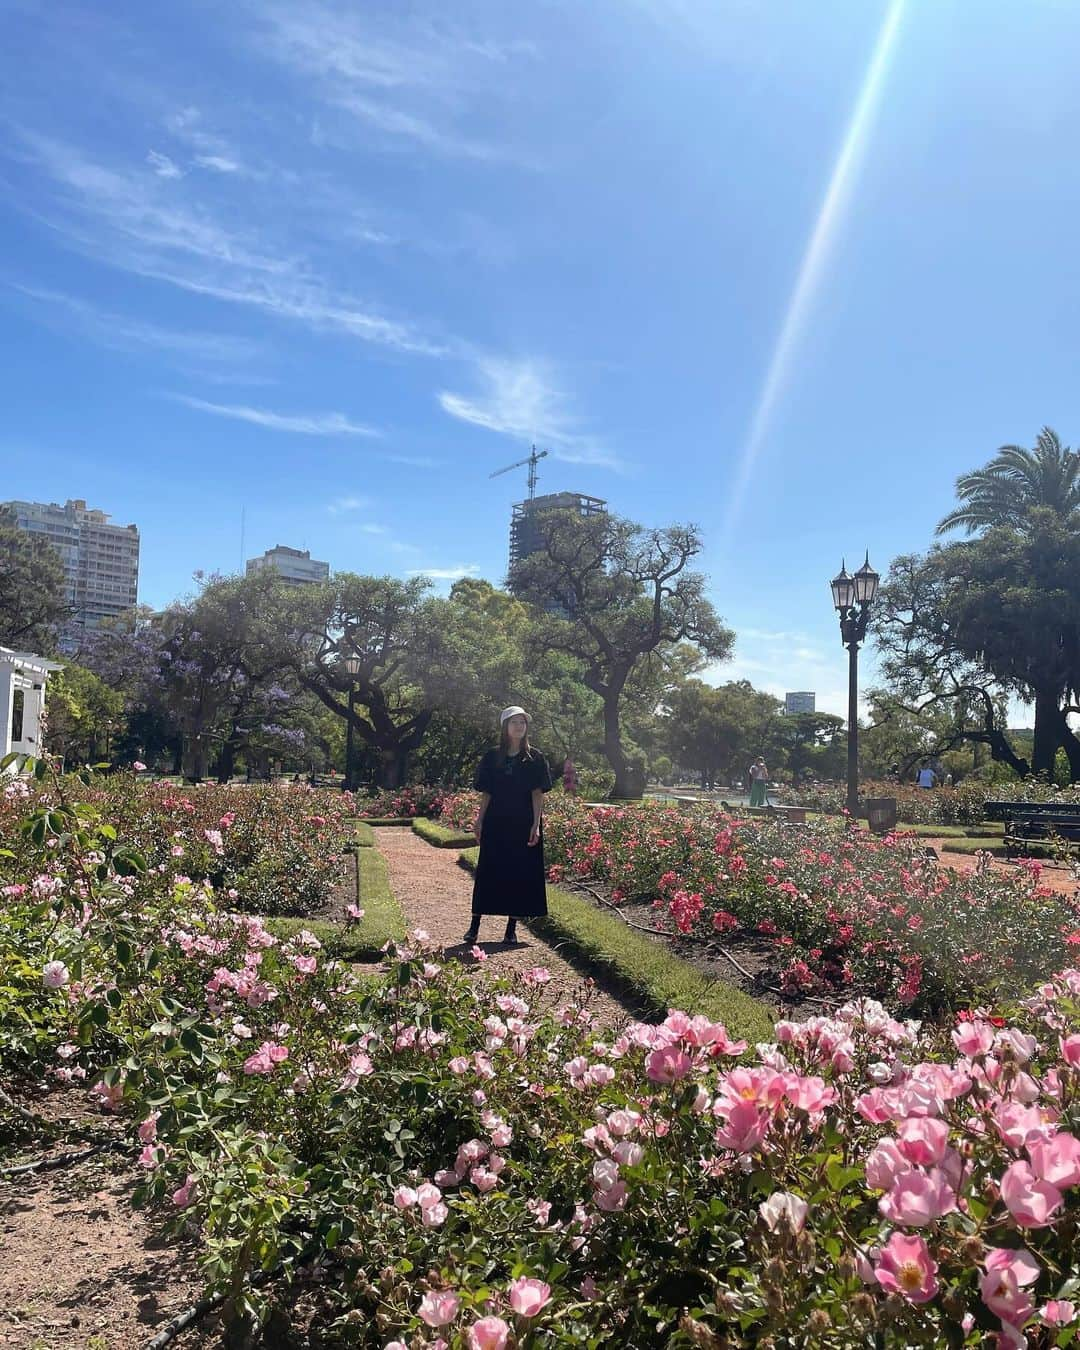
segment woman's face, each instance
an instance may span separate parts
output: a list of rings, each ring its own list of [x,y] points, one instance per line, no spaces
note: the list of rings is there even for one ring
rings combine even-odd
[[[516,714],[507,720],[506,724],[509,737],[513,741],[520,741],[527,731],[528,723],[526,717],[520,714]]]

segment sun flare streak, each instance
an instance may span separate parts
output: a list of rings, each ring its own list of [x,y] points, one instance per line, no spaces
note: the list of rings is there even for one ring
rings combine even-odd
[[[731,538],[754,467],[763,445],[771,419],[810,310],[839,223],[850,196],[880,98],[906,0],[891,0],[880,30],[818,215],[806,249],[743,449],[728,510],[726,536]]]

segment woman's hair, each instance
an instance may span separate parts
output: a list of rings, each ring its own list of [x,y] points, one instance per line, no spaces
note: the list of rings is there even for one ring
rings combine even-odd
[[[508,754],[510,745],[508,727],[506,721],[501,725],[497,759],[499,765],[504,764]],[[520,754],[522,759],[532,759],[536,753],[530,745],[527,725],[519,747]]]

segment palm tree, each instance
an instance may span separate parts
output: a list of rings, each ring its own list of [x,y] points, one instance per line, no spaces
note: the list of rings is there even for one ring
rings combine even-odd
[[[956,493],[962,504],[943,518],[937,527],[937,533],[942,534],[956,527],[963,527],[970,535],[981,529],[1002,525],[1023,530],[1032,508],[1050,508],[1067,526],[1080,530],[1080,454],[1062,445],[1056,432],[1044,426],[1031,450],[1012,445],[1002,447],[986,466],[957,478]]]

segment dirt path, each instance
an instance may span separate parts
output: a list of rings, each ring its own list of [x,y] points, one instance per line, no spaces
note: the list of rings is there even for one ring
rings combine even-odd
[[[972,854],[961,854],[947,851],[947,846],[952,840],[947,837],[925,837],[919,841],[937,851],[939,864],[963,873],[975,871],[979,860]],[[1040,876],[1040,884],[1061,895],[1074,896],[1080,892],[1080,885],[1070,868],[1056,864],[1044,864]],[[994,858],[992,864],[993,871],[1015,873],[1019,863],[1001,858]]]
[[[163,1234],[151,1215],[131,1208],[130,1193],[135,1181],[135,1169],[112,1154],[100,1154],[64,1169],[0,1179],[0,1346],[5,1350],[140,1350],[166,1323],[196,1300],[201,1289],[192,1250]],[[81,1125],[92,1118],[99,1133],[109,1122],[92,1114],[74,1093],[59,1091],[27,1104],[62,1125],[64,1116]],[[28,1157],[78,1150],[81,1144],[71,1141],[25,1148]],[[187,1350],[208,1344],[202,1327],[179,1342]]]
[[[458,864],[456,850],[435,848],[408,829],[397,827],[376,828],[377,847],[387,860],[391,887],[411,927],[424,929],[453,956],[470,961],[469,948],[461,941],[471,914],[472,876]],[[585,977],[562,957],[554,947],[519,923],[520,945],[505,948],[498,943],[506,920],[496,915],[482,919],[480,947],[487,953],[487,966],[496,971],[523,971],[540,965],[551,971],[551,993],[569,996],[580,990]],[[596,987],[590,1005],[594,1013],[609,1025],[630,1015],[627,1006],[613,994]]]

